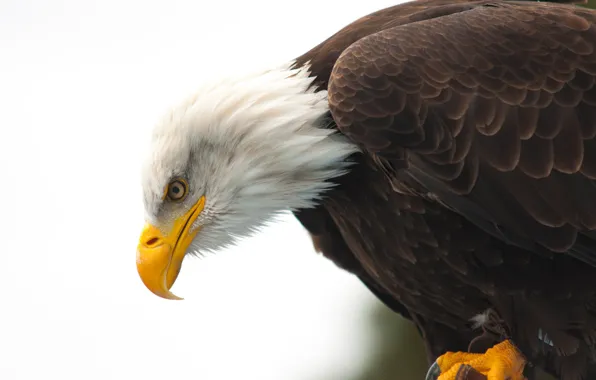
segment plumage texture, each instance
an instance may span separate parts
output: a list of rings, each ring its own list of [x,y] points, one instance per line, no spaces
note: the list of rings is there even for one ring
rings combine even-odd
[[[464,350],[477,334],[470,319],[488,309],[496,310],[514,341],[534,363],[569,380],[596,376],[594,362],[596,330],[596,105],[596,12],[572,5],[527,2],[422,0],[387,8],[354,22],[297,60],[297,67],[310,61],[317,88],[329,90],[329,108],[339,130],[365,150],[354,167],[327,196],[320,208],[295,213],[325,256],[357,275],[389,306],[415,321],[427,342],[431,359],[446,351]]]

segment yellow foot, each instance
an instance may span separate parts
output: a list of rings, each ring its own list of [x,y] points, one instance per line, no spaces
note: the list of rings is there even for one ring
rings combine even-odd
[[[437,380],[464,380],[478,377],[466,376],[470,367],[481,373],[489,380],[525,380],[523,373],[524,368],[526,364],[526,360],[516,347],[508,340],[493,346],[483,354],[478,354],[459,352],[448,352],[438,358],[434,367],[436,372],[440,373]],[[440,372],[435,368],[439,366]]]

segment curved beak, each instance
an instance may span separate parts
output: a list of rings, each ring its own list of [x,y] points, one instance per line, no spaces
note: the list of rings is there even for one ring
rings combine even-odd
[[[178,275],[187,250],[192,241],[200,229],[198,228],[190,232],[191,227],[204,208],[205,198],[201,197],[190,210],[174,222],[170,233],[164,234],[156,227],[147,223],[142,231],[137,250],[137,270],[145,286],[155,294],[163,298],[182,300],[169,291]]]

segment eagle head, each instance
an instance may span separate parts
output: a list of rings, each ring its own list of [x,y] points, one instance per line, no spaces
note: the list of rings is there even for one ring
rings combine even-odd
[[[326,91],[315,91],[306,65],[300,68],[285,66],[211,82],[170,110],[154,129],[147,157],[142,170],[142,186],[146,224],[141,234],[137,252],[137,270],[144,284],[156,295],[170,299],[180,299],[170,292],[186,255],[217,250],[233,244],[239,238],[251,235],[277,214],[289,210],[313,207],[333,184],[329,180],[345,173],[349,163],[346,158],[358,149],[342,135],[336,132],[329,114]]]

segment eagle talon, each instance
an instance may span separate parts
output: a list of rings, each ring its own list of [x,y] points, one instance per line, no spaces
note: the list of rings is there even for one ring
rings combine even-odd
[[[436,361],[431,365],[431,366],[427,372],[425,379],[426,380],[437,380],[439,377],[441,373],[441,369]]]
[[[485,376],[486,380],[526,380],[523,371],[526,364],[526,359],[510,341],[507,340],[496,345],[488,350],[484,354],[480,354],[460,352],[450,352],[446,353],[437,359],[430,368],[426,376],[426,380],[461,380],[472,379],[466,374],[472,370]],[[467,368],[467,371],[461,371],[462,368]]]

